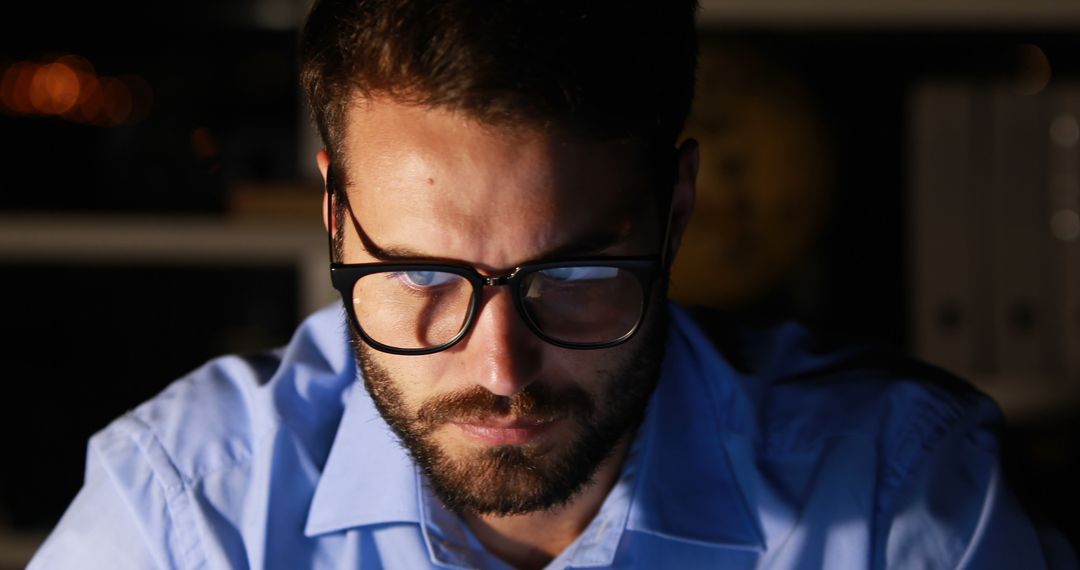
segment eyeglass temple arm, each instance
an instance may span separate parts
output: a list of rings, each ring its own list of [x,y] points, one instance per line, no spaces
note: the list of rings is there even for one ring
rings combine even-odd
[[[328,238],[328,259],[332,264],[335,260],[334,242],[335,232],[333,213],[334,176],[332,164],[327,167],[325,190],[327,194],[326,205],[326,219]]]
[[[674,214],[674,199],[677,187],[680,181],[679,174],[679,152],[677,148],[672,151],[670,167],[672,168],[672,178],[670,187],[668,189],[667,211],[661,245],[661,266],[666,273],[675,259],[672,245],[670,241],[671,237],[671,227]]]

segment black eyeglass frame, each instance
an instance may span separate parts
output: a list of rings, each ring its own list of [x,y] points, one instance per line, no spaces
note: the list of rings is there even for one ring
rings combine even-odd
[[[517,267],[507,275],[495,276],[483,276],[470,266],[441,263],[389,263],[337,264],[331,266],[331,277],[335,288],[342,294],[354,325],[365,342],[380,351],[404,355],[422,355],[435,353],[449,348],[464,338],[472,328],[482,299],[484,287],[509,285],[515,307],[522,318],[536,335],[547,342],[563,348],[576,349],[597,349],[615,346],[629,339],[640,327],[647,311],[652,292],[652,285],[659,268],[659,259],[655,257],[612,257],[607,258],[541,262],[524,264]],[[351,302],[353,286],[360,279],[376,272],[435,271],[457,275],[467,280],[473,289],[466,317],[458,334],[448,341],[439,345],[423,348],[402,348],[384,344],[369,336],[357,318]],[[546,335],[525,306],[522,291],[523,278],[549,268],[592,266],[612,267],[629,272],[639,280],[643,296],[640,313],[633,327],[617,339],[596,343],[580,343],[568,342]]]
[[[428,355],[448,349],[466,337],[473,327],[485,287],[509,285],[515,309],[531,331],[544,341],[562,348],[581,350],[610,348],[626,342],[640,329],[648,312],[655,283],[667,276],[667,257],[671,214],[669,197],[669,212],[665,222],[660,254],[644,256],[577,258],[529,262],[516,267],[506,275],[488,276],[480,274],[474,267],[437,260],[419,260],[407,263],[386,262],[344,263],[336,261],[333,232],[328,232],[331,280],[333,286],[341,295],[350,320],[364,342],[379,351],[397,355]],[[352,297],[356,281],[375,272],[438,271],[458,275],[468,280],[473,289],[466,318],[459,332],[450,340],[437,346],[422,348],[401,348],[384,344],[371,337],[364,329],[356,315]],[[583,266],[612,267],[627,271],[638,279],[642,292],[641,309],[633,328],[614,340],[596,343],[578,343],[562,341],[547,335],[529,313],[522,298],[521,285],[523,278],[546,269]],[[331,165],[326,173],[327,221],[333,220],[333,204],[335,188],[333,170]],[[347,198],[344,204],[358,235],[365,236]]]

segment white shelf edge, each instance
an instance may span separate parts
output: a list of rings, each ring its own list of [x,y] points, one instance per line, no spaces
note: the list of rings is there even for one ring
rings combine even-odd
[[[320,224],[302,225],[285,222],[238,220],[208,217],[137,217],[66,215],[2,215],[0,219],[0,263],[144,264],[249,266],[273,264],[295,267],[299,275],[301,318],[321,307],[334,297],[329,282],[326,236]]]

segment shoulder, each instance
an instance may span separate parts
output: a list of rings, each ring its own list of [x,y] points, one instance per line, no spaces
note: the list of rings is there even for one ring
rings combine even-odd
[[[812,449],[838,437],[868,438],[895,466],[916,461],[920,452],[931,447],[949,431],[962,430],[974,433],[972,442],[992,450],[996,447],[995,432],[1002,416],[995,403],[966,382],[945,371],[912,358],[886,346],[837,338],[816,332],[794,322],[748,323],[715,311],[694,310],[689,313],[698,332],[734,372],[746,405],[752,408],[757,430],[770,452]]]
[[[147,549],[130,551],[143,557],[130,566],[146,568],[146,556],[162,567],[202,567],[204,550],[199,546],[208,539],[201,524],[241,524],[244,514],[258,507],[266,492],[257,487],[275,475],[315,472],[325,459],[343,409],[342,395],[355,378],[355,370],[340,308],[329,308],[312,315],[298,328],[287,347],[252,356],[233,355],[216,358],[172,384],[161,393],[111,423],[89,440],[84,486],[38,556],[40,560],[60,559],[68,549],[86,554],[85,567],[121,567],[96,560],[109,557],[110,545],[127,540],[141,540]],[[221,552],[243,552],[235,544]],[[106,524],[87,524],[92,520],[104,520]]]
[[[177,485],[195,480],[206,474],[246,463],[254,453],[260,439],[281,429],[310,432],[313,424],[333,424],[340,415],[340,394],[352,379],[349,372],[352,368],[339,309],[329,308],[314,314],[299,326],[288,346],[258,354],[222,356],[214,359],[174,382],[158,395],[119,418],[91,439],[91,452],[98,452],[105,463],[120,464],[132,461],[149,462],[156,475]]]
[[[1029,521],[1011,501],[998,476],[1000,411],[994,402],[965,382],[944,371],[882,346],[831,338],[794,323],[750,324],[717,314],[697,313],[693,324],[722,365],[729,365],[738,398],[734,398],[747,420],[742,427],[756,444],[752,456],[763,486],[780,489],[803,520],[825,524],[839,517],[859,516],[871,533],[865,536],[876,567],[952,567],[999,542],[1026,556],[1040,556]],[[1007,529],[1009,540],[983,540],[984,528]],[[827,540],[855,540],[855,535],[838,533]]]

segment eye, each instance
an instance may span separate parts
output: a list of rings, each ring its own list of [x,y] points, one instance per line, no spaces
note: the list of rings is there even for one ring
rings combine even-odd
[[[448,283],[456,277],[455,274],[437,271],[406,271],[401,273],[402,279],[410,285],[417,287],[437,287]]]
[[[569,282],[576,281],[610,279],[615,278],[620,270],[616,267],[596,266],[577,266],[575,267],[560,267],[541,270],[540,273],[545,277],[554,281]]]

